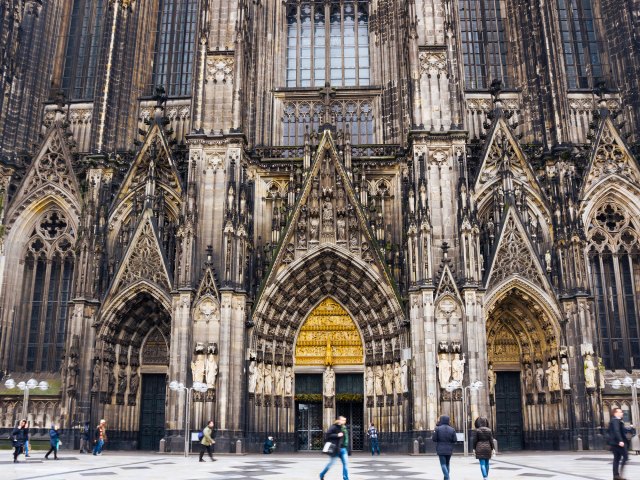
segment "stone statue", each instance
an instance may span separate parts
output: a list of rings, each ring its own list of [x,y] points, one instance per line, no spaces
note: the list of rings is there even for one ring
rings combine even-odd
[[[439,382],[441,388],[445,388],[449,385],[451,378],[451,365],[449,361],[447,353],[441,353],[439,356],[438,366]]]
[[[385,392],[388,396],[393,394],[393,371],[392,366],[389,362],[389,364],[386,364],[384,372],[384,382]]]
[[[125,368],[120,368],[118,372],[118,388],[117,393],[120,394],[124,394],[127,386],[127,382],[126,373],[124,369]]]
[[[394,392],[397,393],[403,393],[402,382],[402,374],[401,367],[399,362],[395,362],[394,365]]]
[[[408,364],[407,360],[402,360],[401,364],[402,378],[402,392],[404,393],[408,392],[409,389],[408,384]]]
[[[109,368],[106,368],[107,372],[108,392],[109,395],[113,395],[115,391],[116,385],[116,378],[115,374],[113,370],[113,364],[109,364]]]
[[[337,220],[337,239],[338,241],[342,241],[346,240],[346,221],[343,217],[339,217]]]
[[[67,372],[67,390],[75,390],[77,383],[78,370],[79,370],[77,357],[73,356],[70,359],[68,368]]]
[[[137,368],[135,367],[131,367],[130,377],[129,384],[129,394],[130,396],[134,396],[138,393],[137,392],[139,386],[140,378],[138,374],[137,373]]]
[[[217,375],[218,375],[218,365],[216,361],[214,353],[208,353],[206,361],[206,381],[207,387],[211,389],[215,388]]]
[[[324,395],[327,397],[333,397],[335,394],[335,374],[333,370],[330,366],[327,366],[324,373]]]
[[[524,378],[525,392],[526,393],[528,394],[533,393],[534,382],[532,368],[531,370],[531,365],[527,363],[525,366]]]
[[[560,386],[560,371],[559,366],[555,357],[551,362],[549,369],[550,370],[548,378],[548,385],[550,391],[555,392],[560,391],[561,387]]]
[[[552,391],[553,381],[553,373],[552,368],[551,361],[547,361],[547,367],[545,371],[546,383],[547,388],[551,391]]]
[[[285,371],[284,382],[284,395],[287,396],[292,396],[293,394],[293,380],[294,376],[293,371],[291,367],[287,367]]]
[[[551,264],[551,254],[549,250],[548,249],[545,253],[545,258],[546,270],[547,272],[551,272],[552,269]]]
[[[605,387],[605,367],[601,357],[598,360],[598,385],[599,389],[603,390]]]
[[[497,376],[494,370],[493,371],[493,366],[490,362],[488,368],[488,379],[489,393],[493,395],[495,394],[495,388]]]
[[[381,365],[377,365],[375,368],[375,379],[374,377],[375,395],[378,396],[382,396],[383,394],[383,377],[384,375],[383,370]]]
[[[569,367],[567,360],[567,358],[563,357],[561,361],[561,369],[562,385],[562,389],[566,391],[571,390],[570,382]]]
[[[458,382],[461,384],[463,380],[464,374],[464,368],[465,360],[463,357],[461,360],[459,352],[454,354],[454,359],[452,362],[452,374],[453,380]]]
[[[272,395],[273,389],[273,373],[271,364],[266,364],[264,370],[264,395]]]
[[[282,368],[279,364],[276,368],[275,375],[275,393],[278,397],[279,396],[283,395],[284,391],[284,377],[283,373]]]
[[[264,367],[262,363],[257,364],[256,382],[255,393],[258,394],[263,394],[264,386]]]
[[[585,385],[587,388],[594,389],[596,388],[596,381],[595,374],[596,376],[596,371],[591,354],[587,354],[584,361],[584,365]]]
[[[373,370],[370,365],[366,368],[365,379],[365,391],[367,396],[373,396],[374,394],[374,377]]]
[[[205,378],[205,357],[203,353],[197,353],[195,359],[195,360],[191,362],[191,366],[193,382],[204,382]]]
[[[256,364],[255,360],[251,360],[249,364],[248,371],[248,389],[249,393],[255,393],[256,387],[256,378],[257,374],[256,369]]]
[[[536,391],[539,393],[544,393],[544,370],[541,363],[537,362],[539,363],[536,363],[536,370],[535,377]]]

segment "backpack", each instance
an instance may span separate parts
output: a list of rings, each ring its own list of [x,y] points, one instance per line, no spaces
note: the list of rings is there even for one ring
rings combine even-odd
[[[203,439],[204,435],[203,431],[200,431],[198,434],[198,440],[201,441]]]

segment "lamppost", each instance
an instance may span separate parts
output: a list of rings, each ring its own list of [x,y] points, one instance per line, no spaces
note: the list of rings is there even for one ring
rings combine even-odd
[[[203,393],[207,392],[208,388],[207,383],[198,382],[194,382],[192,387],[186,387],[182,382],[174,381],[170,382],[169,387],[172,391],[181,392],[186,391],[185,420],[185,433],[184,456],[188,458],[189,452],[190,439],[189,437],[190,415],[190,409],[192,394],[193,390]]]
[[[39,382],[31,377],[27,382],[21,381],[17,384],[11,377],[5,381],[5,388],[11,390],[17,387],[18,389],[22,390],[24,395],[23,398],[22,419],[27,419],[29,391],[37,388],[43,391],[48,390],[49,386],[48,382],[44,381]]]
[[[634,381],[630,376],[626,376],[625,378],[621,380],[616,378],[611,383],[612,388],[616,390],[620,389],[623,386],[631,389],[632,395],[632,411],[633,423],[637,425],[640,420],[640,416],[638,404],[638,391],[640,388],[640,377]]]
[[[448,392],[452,392],[458,389],[461,389],[463,394],[463,421],[464,443],[464,456],[468,456],[468,433],[467,410],[467,390],[474,392],[476,392],[483,387],[483,383],[481,381],[477,381],[473,382],[469,385],[463,386],[461,382],[455,380],[447,385],[446,389]]]

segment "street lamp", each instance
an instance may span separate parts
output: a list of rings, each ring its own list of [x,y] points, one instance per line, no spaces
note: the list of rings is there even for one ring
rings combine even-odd
[[[172,391],[181,392],[186,391],[185,422],[185,433],[184,456],[188,458],[189,452],[190,439],[189,437],[190,415],[190,409],[192,393],[194,390],[203,393],[207,392],[208,388],[207,383],[198,382],[194,382],[192,387],[186,387],[182,382],[174,381],[170,382],[169,387]]]
[[[460,381],[454,380],[447,385],[446,389],[448,392],[452,392],[458,389],[461,389],[463,394],[463,421],[464,443],[464,456],[468,456],[468,433],[467,410],[467,390],[474,392],[476,392],[483,387],[483,383],[480,381],[473,382],[469,385],[465,386],[464,387]]]
[[[6,389],[11,390],[17,387],[18,389],[22,390],[24,395],[23,398],[22,419],[27,419],[29,391],[37,388],[42,391],[48,390],[49,386],[48,382],[44,381],[39,382],[31,377],[27,382],[21,381],[17,384],[12,378],[6,380],[4,385]]]
[[[634,381],[630,376],[626,376],[625,378],[621,380],[617,378],[612,381],[611,385],[613,389],[617,390],[624,386],[626,388],[630,388],[632,393],[632,411],[633,423],[636,424],[640,421],[640,414],[638,404],[638,391],[640,388],[640,377]]]

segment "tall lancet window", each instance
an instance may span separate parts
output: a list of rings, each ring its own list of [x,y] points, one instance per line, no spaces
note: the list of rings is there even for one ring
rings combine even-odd
[[[597,81],[602,78],[603,74],[594,22],[594,17],[591,0],[558,0],[558,11],[568,87],[574,89],[592,88]]]
[[[368,86],[370,81],[369,48],[369,13],[368,1],[347,0],[311,0],[307,1],[289,1],[287,13],[287,54],[286,87],[323,87],[327,81],[333,86]]]
[[[637,221],[628,214],[615,199],[602,204],[590,221],[588,226],[589,254],[591,283],[596,305],[601,353],[606,367],[612,369],[628,369],[640,367],[640,317],[640,240]]]
[[[103,17],[104,9],[108,7],[108,0],[75,0],[72,6],[70,28],[68,34],[67,47],[65,59],[62,87],[68,98],[72,100],[92,100],[95,94],[96,74],[97,69],[103,30]]]
[[[487,89],[493,80],[501,80],[504,87],[510,85],[507,67],[507,44],[505,38],[505,25],[500,0],[459,0],[459,9],[462,49],[466,89]]]
[[[187,96],[191,94],[191,88],[196,41],[196,36],[198,12],[198,0],[160,0],[158,14],[158,28],[156,37],[152,84],[146,93],[151,94],[155,86],[163,86],[168,96]]]
[[[39,372],[44,371],[58,371],[60,367],[65,343],[66,327],[74,267],[74,255],[73,251],[74,233],[68,221],[60,210],[52,210],[43,214],[32,231],[26,247],[21,293],[22,299],[14,317],[14,334],[16,351],[14,369]]]

